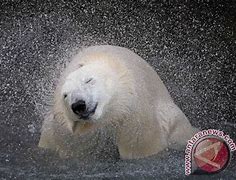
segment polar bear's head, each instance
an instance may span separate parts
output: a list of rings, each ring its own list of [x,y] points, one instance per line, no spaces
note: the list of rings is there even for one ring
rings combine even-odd
[[[116,91],[116,82],[114,73],[109,66],[103,63],[99,62],[92,62],[94,63],[87,64],[80,67],[66,76],[64,83],[61,89],[61,94],[62,104],[64,105],[64,109],[65,113],[69,120],[73,122],[98,122],[103,116],[105,112],[105,107],[109,105]]]

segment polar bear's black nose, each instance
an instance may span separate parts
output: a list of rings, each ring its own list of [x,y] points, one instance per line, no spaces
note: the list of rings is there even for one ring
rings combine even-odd
[[[73,112],[78,115],[82,115],[86,110],[86,105],[85,101],[81,100],[78,101],[74,103],[73,103],[71,107]]]

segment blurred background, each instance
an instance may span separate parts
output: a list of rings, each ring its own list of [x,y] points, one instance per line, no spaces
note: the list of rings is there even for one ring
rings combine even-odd
[[[193,125],[202,129],[214,128],[222,130],[236,141],[236,124],[235,119],[236,115],[235,96],[236,85],[235,81],[236,69],[236,1],[199,0],[195,1],[185,0],[162,0],[112,1],[98,0],[93,1],[45,0],[40,1],[32,0],[2,0],[0,6],[0,171],[2,175],[14,177],[20,176],[18,171],[11,172],[12,167],[22,169],[22,159],[28,158],[27,164],[32,167],[35,162],[28,153],[28,150],[36,147],[38,143],[43,116],[46,110],[57,79],[64,66],[81,47],[99,44],[106,44],[122,46],[131,49],[142,57],[156,70],[168,89],[176,103],[182,109]],[[128,166],[123,175],[126,177],[127,173],[132,177],[137,176],[136,172],[137,168],[151,176],[156,177],[159,167],[163,177],[169,173],[176,177],[184,175],[183,158],[173,155],[168,155],[181,163],[181,167],[172,167],[172,161],[164,160],[166,170],[154,162],[153,167],[158,168],[150,173],[150,168],[142,169],[143,166],[122,164],[114,165],[121,167]],[[236,165],[231,162],[231,170],[225,174],[219,176],[233,175]],[[115,176],[114,171],[119,171],[109,164],[112,173],[108,173],[108,178]],[[51,173],[43,171],[46,178]],[[105,172],[101,169],[93,172]],[[133,176],[127,172],[134,172]],[[28,166],[24,168],[29,172]],[[36,167],[34,175],[38,172]],[[85,169],[89,172],[89,168]]]

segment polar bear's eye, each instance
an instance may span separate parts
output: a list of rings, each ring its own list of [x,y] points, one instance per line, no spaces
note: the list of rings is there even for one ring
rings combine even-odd
[[[85,82],[86,84],[92,81],[94,79],[92,78],[89,79]]]
[[[67,94],[63,94],[63,97],[64,99],[67,98]]]

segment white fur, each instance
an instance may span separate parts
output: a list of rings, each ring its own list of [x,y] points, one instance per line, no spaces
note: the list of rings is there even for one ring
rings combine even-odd
[[[98,144],[100,145],[107,140],[108,137],[115,137],[111,140],[118,148],[121,158],[127,159],[140,158],[156,154],[166,148],[167,146],[176,147],[180,145],[185,145],[186,141],[191,138],[195,131],[191,126],[188,120],[181,110],[174,104],[166,88],[155,71],[139,56],[127,49],[114,46],[94,46],[82,50],[72,61],[68,66],[61,77],[55,93],[55,98],[54,106],[49,116],[45,118],[39,145],[41,147],[58,150],[61,155],[74,155],[79,156],[87,152],[95,151],[95,146],[91,139],[99,139]],[[96,103],[98,103],[97,109],[88,121],[81,120],[72,112],[70,106],[78,98],[84,98],[92,107]],[[101,149],[107,148],[104,144]],[[62,97],[67,94],[66,98]]]

